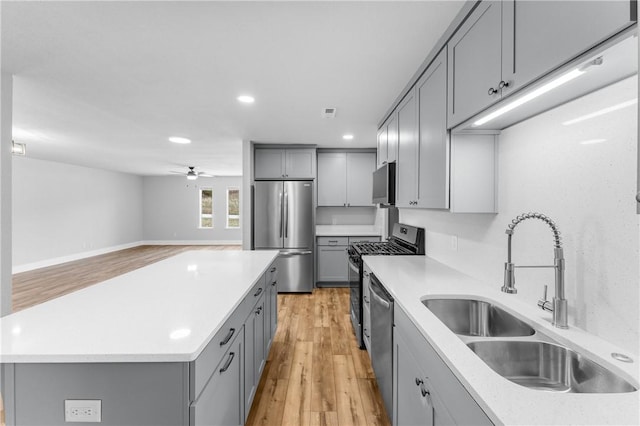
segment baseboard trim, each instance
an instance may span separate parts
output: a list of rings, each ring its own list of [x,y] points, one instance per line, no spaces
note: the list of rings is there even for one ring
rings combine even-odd
[[[100,255],[110,253],[112,252],[144,245],[144,242],[139,241],[137,242],[129,243],[120,245],[107,247],[105,248],[68,255],[20,265],[14,265],[12,268],[12,274],[20,273],[51,266]]]
[[[150,240],[148,241],[143,241],[141,245],[242,245],[242,240]]]
[[[153,240],[149,241],[141,241],[114,246],[53,258],[35,262],[19,265],[12,266],[12,274],[26,272],[46,267],[53,266],[77,260],[85,259],[91,257],[126,249],[146,245],[242,245],[242,240],[229,240],[225,241],[215,240],[182,240],[178,241],[174,240]]]

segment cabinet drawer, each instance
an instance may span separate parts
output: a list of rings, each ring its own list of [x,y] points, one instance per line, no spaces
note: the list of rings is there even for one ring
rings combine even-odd
[[[381,238],[380,236],[360,236],[354,237],[356,236],[350,236],[352,237],[348,237],[348,243],[350,244],[362,242],[378,242],[382,239]]]
[[[347,246],[349,243],[349,237],[317,237],[317,244],[320,246]]]
[[[221,362],[224,355],[237,336],[242,333],[244,318],[240,313],[238,309],[236,310],[215,335],[195,361],[190,363],[190,394],[189,396],[192,401],[198,397],[211,376],[215,371],[216,366]]]

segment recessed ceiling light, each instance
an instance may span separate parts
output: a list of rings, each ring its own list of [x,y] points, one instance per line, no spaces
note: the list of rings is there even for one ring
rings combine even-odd
[[[343,134],[343,139],[346,140],[352,140],[354,139],[354,135],[350,134],[345,134],[344,136]]]
[[[191,140],[187,138],[181,137],[170,137],[169,140],[171,142],[179,144],[187,144],[191,143]]]
[[[237,99],[240,102],[250,104],[255,102],[255,101],[254,97],[247,95],[240,95],[242,96],[238,96]]]

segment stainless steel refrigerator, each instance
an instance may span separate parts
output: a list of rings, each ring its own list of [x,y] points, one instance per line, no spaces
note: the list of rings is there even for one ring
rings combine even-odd
[[[314,261],[313,186],[313,181],[256,181],[254,189],[253,212],[253,243],[255,250],[268,249],[279,249],[280,253],[278,261],[278,292],[311,292],[313,288],[314,276]]]

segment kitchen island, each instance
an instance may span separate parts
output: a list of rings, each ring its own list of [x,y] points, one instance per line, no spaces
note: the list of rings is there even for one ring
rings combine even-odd
[[[277,272],[274,266],[278,251],[193,251],[187,252],[3,318],[0,322],[2,337],[0,352],[3,376],[3,390],[8,424],[64,424],[66,400],[101,400],[100,416],[102,424],[203,424],[219,421],[229,424],[243,424],[248,413],[275,329]]]

